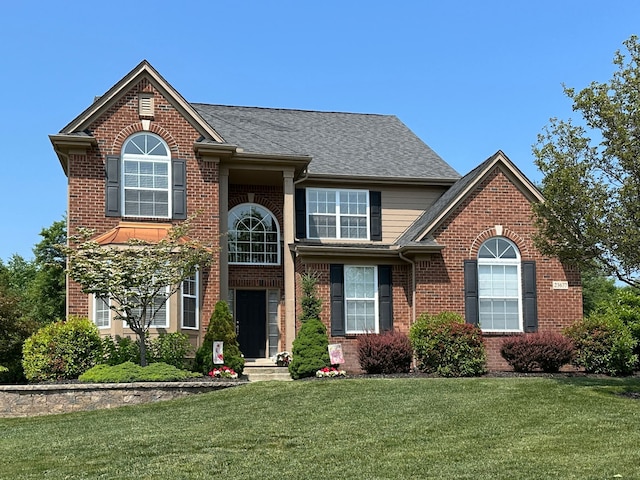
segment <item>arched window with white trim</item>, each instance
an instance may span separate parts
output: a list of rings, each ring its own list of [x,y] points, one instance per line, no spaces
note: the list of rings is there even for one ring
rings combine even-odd
[[[246,203],[237,206],[230,210],[228,216],[228,224],[229,228],[228,237],[229,263],[234,264],[247,264],[280,265],[280,232],[279,225],[274,215],[268,210],[260,205],[252,203]]]
[[[160,218],[170,218],[172,196],[170,192],[171,184],[171,156],[168,146],[161,137],[148,132],[142,132],[133,135],[126,140],[122,149],[122,170],[123,174],[122,189],[124,212],[124,216]]]
[[[479,324],[483,331],[510,332],[523,331],[522,316],[522,289],[520,252],[514,243],[503,237],[493,237],[484,242],[479,249],[477,261],[478,275],[478,302]]]

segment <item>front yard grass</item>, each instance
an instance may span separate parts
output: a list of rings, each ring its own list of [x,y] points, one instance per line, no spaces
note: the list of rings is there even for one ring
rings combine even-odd
[[[259,479],[407,479],[430,478],[473,479],[579,479],[640,478],[640,401],[616,394],[625,391],[640,391],[639,379],[583,378],[486,378],[452,379],[422,378],[418,379],[350,379],[255,383],[174,401],[102,411],[33,418],[0,420],[0,478],[5,479]]]

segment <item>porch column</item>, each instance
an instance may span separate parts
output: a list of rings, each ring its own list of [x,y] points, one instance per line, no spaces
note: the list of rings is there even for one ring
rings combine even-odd
[[[294,232],[294,221],[295,217],[294,202],[294,170],[290,169],[283,171],[284,208],[283,215],[283,255],[282,253],[284,272],[285,319],[285,348],[288,352],[292,350],[292,343],[295,337],[295,265],[293,255],[289,249],[289,245],[293,244],[295,239]]]
[[[229,295],[228,244],[228,239],[227,235],[228,229],[228,197],[229,187],[228,183],[229,173],[229,167],[220,165],[219,174],[219,219],[220,235],[219,239],[220,249],[219,263],[220,283],[219,289],[220,293],[220,300],[228,301]]]

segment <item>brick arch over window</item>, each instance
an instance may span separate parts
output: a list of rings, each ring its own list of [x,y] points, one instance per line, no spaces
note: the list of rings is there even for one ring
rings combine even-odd
[[[125,142],[126,142],[128,138],[137,133],[146,132],[155,134],[162,138],[168,146],[172,156],[180,156],[180,150],[177,142],[168,130],[157,124],[152,122],[148,130],[144,130],[142,123],[138,122],[124,127],[115,137],[110,149],[109,155],[119,155]]]
[[[530,257],[528,244],[522,236],[515,232],[505,227],[493,227],[488,229],[487,229],[477,235],[470,245],[468,257],[471,258],[477,258],[478,252],[479,249],[486,240],[498,236],[503,237],[513,242],[518,248],[522,258]]]

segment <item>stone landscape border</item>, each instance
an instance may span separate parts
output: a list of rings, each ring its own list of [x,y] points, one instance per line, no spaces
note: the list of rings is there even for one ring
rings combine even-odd
[[[0,418],[25,417],[113,408],[128,405],[134,405],[183,398],[190,395],[204,393],[245,384],[245,381],[191,381],[187,382],[150,382],[95,384],[47,384],[25,385],[0,385]]]

